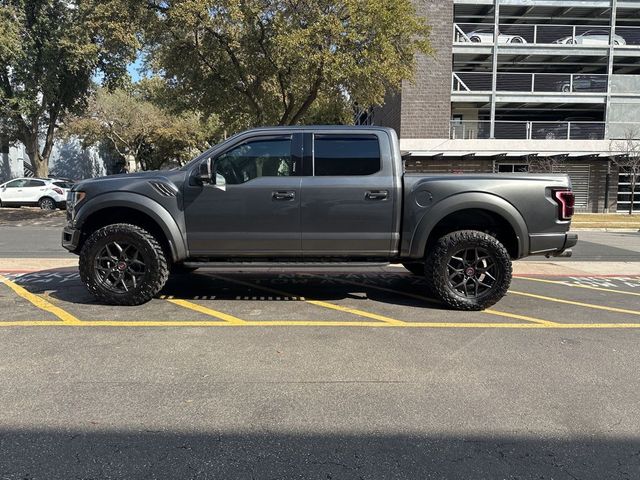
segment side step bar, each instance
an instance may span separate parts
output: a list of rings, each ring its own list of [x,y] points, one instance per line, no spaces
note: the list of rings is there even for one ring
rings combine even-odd
[[[387,262],[374,263],[362,262],[312,262],[308,263],[300,262],[184,262],[184,266],[190,268],[207,268],[230,269],[266,269],[264,268],[281,269],[322,268],[330,269],[334,268],[375,267],[385,267],[390,264]]]

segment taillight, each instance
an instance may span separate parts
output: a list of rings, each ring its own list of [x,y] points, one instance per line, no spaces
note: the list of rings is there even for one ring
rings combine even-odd
[[[552,195],[559,207],[559,220],[563,221],[567,221],[571,219],[574,213],[575,200],[575,196],[573,192],[569,189],[561,189],[559,190],[553,190]]]
[[[60,195],[63,195],[63,191],[59,188],[55,188],[54,186],[53,191]]]

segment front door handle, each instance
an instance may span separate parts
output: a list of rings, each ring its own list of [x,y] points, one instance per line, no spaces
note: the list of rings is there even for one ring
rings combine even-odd
[[[293,191],[274,191],[272,194],[272,198],[273,200],[282,201],[291,201],[295,199],[295,192]]]
[[[386,200],[388,197],[389,192],[386,190],[375,190],[373,191],[367,191],[365,194],[365,199],[368,200]]]

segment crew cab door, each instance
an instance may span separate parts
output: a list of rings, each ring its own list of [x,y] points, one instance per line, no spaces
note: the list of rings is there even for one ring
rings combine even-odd
[[[301,221],[303,257],[389,257],[394,236],[395,207],[397,200],[392,161],[387,147],[382,151],[380,141],[385,135],[373,133],[328,133],[306,134],[304,151],[305,171],[302,181]]]
[[[194,180],[194,171],[185,188],[185,216],[188,246],[191,256],[224,257],[301,257],[300,220],[300,168],[302,143],[301,134],[279,134],[251,136],[234,144],[213,159],[213,167],[216,184],[204,185]]]

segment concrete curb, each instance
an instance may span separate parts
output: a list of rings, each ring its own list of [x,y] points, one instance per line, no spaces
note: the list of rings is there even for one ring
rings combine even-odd
[[[513,276],[559,276],[563,277],[576,276],[580,277],[595,276],[640,277],[640,261],[636,262],[568,261],[559,262],[549,261],[516,261],[513,265]],[[76,269],[78,264],[77,258],[60,259],[46,258],[0,258],[0,272],[6,272],[21,273],[60,269]],[[341,265],[334,270],[343,272],[352,270]],[[404,271],[404,267],[400,265],[392,265],[400,271]],[[267,268],[271,272],[279,271],[277,268]],[[331,272],[332,268],[328,268],[323,272]]]

